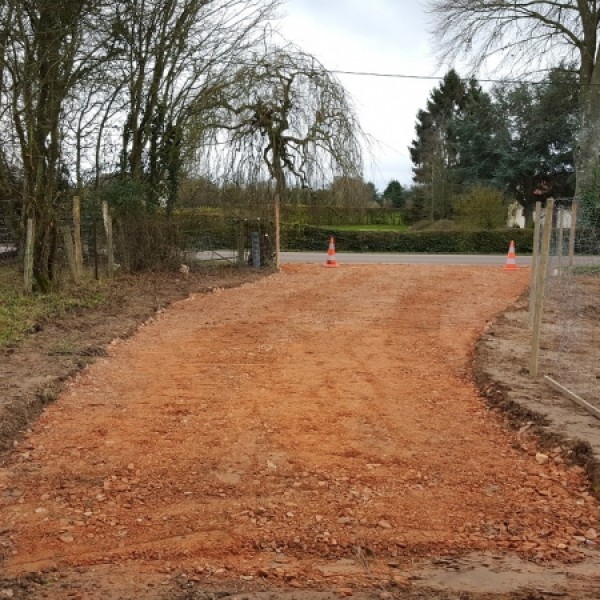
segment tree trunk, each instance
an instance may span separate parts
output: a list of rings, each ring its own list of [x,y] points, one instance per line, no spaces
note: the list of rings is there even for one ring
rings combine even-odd
[[[51,287],[53,268],[53,264],[56,259],[56,232],[54,223],[42,217],[37,212],[36,223],[36,229],[33,268],[33,276],[38,290],[43,293],[47,293]],[[41,221],[40,231],[38,231],[37,220]]]
[[[581,109],[580,122],[580,129],[575,160],[576,164],[576,186],[575,195],[579,197],[584,194],[595,185],[600,153],[600,66],[595,65],[590,78],[586,82],[582,76],[580,105]]]

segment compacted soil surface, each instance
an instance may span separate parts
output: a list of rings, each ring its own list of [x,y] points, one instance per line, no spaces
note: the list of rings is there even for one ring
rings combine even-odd
[[[566,464],[561,446],[546,448],[528,428],[511,429],[500,413],[489,409],[470,376],[473,346],[485,327],[524,292],[530,273],[482,267],[357,266],[328,269],[317,266],[286,266],[280,273],[234,288],[196,294],[157,313],[126,340],[113,340],[106,354],[64,383],[62,392],[20,440],[0,471],[0,539],[4,556],[0,598],[99,598],[202,599],[226,597],[315,599],[336,597],[470,599],[600,598],[600,561],[594,552],[600,514],[583,467]]]
[[[600,420],[565,395],[558,392],[547,383],[546,375],[581,398],[595,409],[600,409],[600,276],[575,275],[551,278],[545,305],[541,342],[539,378],[533,379],[528,375],[531,351],[531,330],[529,326],[529,298],[523,297],[495,320],[478,342],[476,350],[475,377],[493,405],[501,406],[509,416],[524,427],[529,427],[550,444],[555,438],[574,459],[584,466],[596,492],[600,497]]]

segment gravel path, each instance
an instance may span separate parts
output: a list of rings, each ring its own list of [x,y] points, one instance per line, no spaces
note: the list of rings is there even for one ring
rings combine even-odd
[[[598,526],[598,507],[579,468],[565,468],[559,456],[541,454],[532,440],[523,440],[485,406],[467,375],[473,343],[487,322],[523,293],[528,272],[508,273],[493,267],[344,266],[339,269],[289,265],[279,274],[239,288],[200,295],[178,303],[141,328],[133,338],[111,345],[108,355],[86,369],[46,411],[0,475],[0,528],[10,531],[11,551],[4,566],[13,575],[51,568],[134,562],[158,573],[185,568],[203,576],[280,579],[301,587],[337,574],[356,582],[384,574],[415,559],[482,551],[518,554],[529,559],[578,561]]]

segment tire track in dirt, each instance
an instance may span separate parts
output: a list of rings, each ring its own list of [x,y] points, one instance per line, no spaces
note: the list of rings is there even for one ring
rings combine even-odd
[[[410,557],[477,550],[514,551],[530,557],[574,560],[582,555],[572,536],[594,526],[599,513],[580,471],[549,461],[542,465],[518,446],[516,438],[483,404],[473,384],[464,378],[473,342],[485,323],[523,292],[528,272],[507,274],[496,268],[371,266],[328,270],[317,267],[289,267],[278,275],[241,288],[197,297],[177,304],[128,340],[111,346],[108,359],[100,360],[72,383],[57,403],[46,411],[0,477],[1,527],[9,528],[14,545],[5,567],[15,574],[53,565],[77,565],[133,559],[161,567],[209,562],[243,574],[270,566],[274,551],[292,556],[309,574],[317,561],[355,555],[358,547],[377,557]]]

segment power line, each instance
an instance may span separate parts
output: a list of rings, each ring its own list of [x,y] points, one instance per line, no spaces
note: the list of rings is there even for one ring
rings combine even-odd
[[[365,71],[356,71],[332,69],[326,69],[331,73],[339,75],[366,76],[365,77],[392,78],[422,80],[431,80],[435,81],[443,79],[444,76],[432,76],[412,75],[393,73],[388,73]]]
[[[414,75],[395,73],[389,73],[369,71],[359,71],[335,69],[325,69],[329,72],[338,75],[345,75],[365,77],[391,78],[402,79],[417,80],[440,81],[444,79],[445,75],[434,76]],[[546,85],[549,81],[536,81],[520,79],[509,79],[479,78],[474,76],[469,78],[459,77],[460,81],[467,82],[474,80],[481,83],[500,83],[509,84]],[[553,82],[553,85],[572,85],[567,82]]]
[[[442,81],[446,74],[442,75],[420,75],[397,73],[391,73],[376,71],[364,71],[344,69],[332,69],[328,68],[324,65],[320,64],[320,71],[337,75],[345,75],[361,77],[369,77],[395,79],[417,80],[426,81]],[[474,75],[469,77],[458,77],[459,80],[466,83],[473,81],[477,83],[483,83],[515,85],[526,85],[541,86],[545,85],[562,86],[571,86],[572,82],[549,81],[546,79],[539,80],[498,78],[481,78]],[[268,66],[268,62],[251,61],[243,60],[224,61],[229,65],[238,66],[245,66],[249,67]],[[295,68],[294,64],[284,61],[278,64],[283,68]],[[588,83],[587,87],[600,86],[600,84]],[[563,72],[570,72],[566,70]]]

